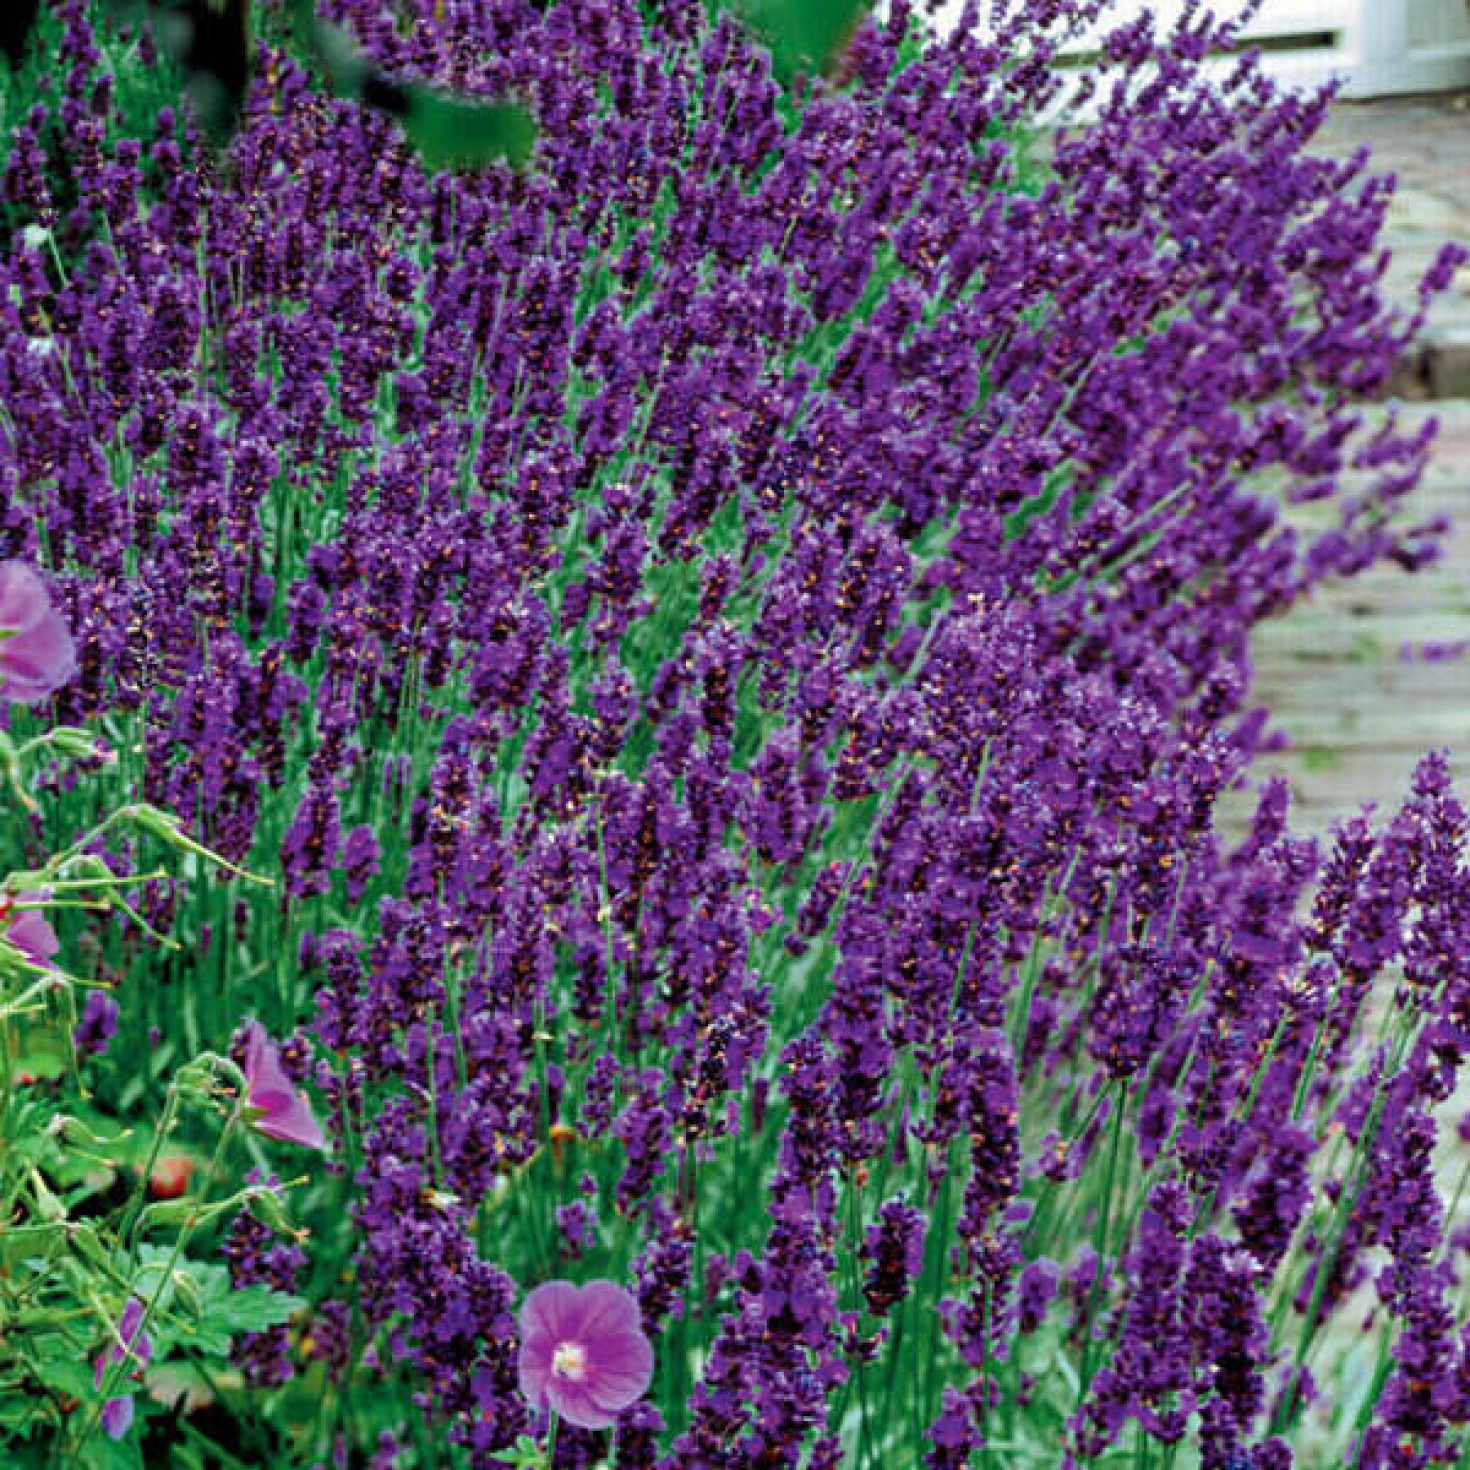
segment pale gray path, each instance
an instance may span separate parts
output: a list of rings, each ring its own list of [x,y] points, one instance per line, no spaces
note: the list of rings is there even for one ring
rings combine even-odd
[[[1432,746],[1448,747],[1461,795],[1470,801],[1470,654],[1457,661],[1405,664],[1400,655],[1405,643],[1470,641],[1470,398],[1406,403],[1402,417],[1409,428],[1434,415],[1442,425],[1431,466],[1414,503],[1415,518],[1446,514],[1454,526],[1443,561],[1411,577],[1391,565],[1319,590],[1308,603],[1258,628],[1253,639],[1256,702],[1269,705],[1295,744],[1290,752],[1263,760],[1260,770],[1284,773],[1293,789],[1293,829],[1320,834],[1370,800],[1386,815],[1404,798],[1417,757]],[[1367,142],[1381,171],[1395,171],[1400,182],[1388,223],[1387,243],[1394,253],[1385,282],[1391,295],[1410,302],[1425,267],[1447,238],[1470,246],[1470,97],[1339,104],[1322,143],[1323,151],[1342,155]],[[1434,307],[1428,333],[1443,338],[1470,329],[1470,269]],[[1236,795],[1223,814],[1228,832],[1237,832],[1249,802]]]

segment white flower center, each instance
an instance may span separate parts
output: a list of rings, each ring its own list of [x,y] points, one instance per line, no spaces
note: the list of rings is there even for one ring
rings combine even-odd
[[[585,1348],[581,1344],[571,1341],[559,1343],[555,1350],[552,1362],[553,1372],[573,1381],[579,1381],[585,1376],[587,1369],[587,1357]]]

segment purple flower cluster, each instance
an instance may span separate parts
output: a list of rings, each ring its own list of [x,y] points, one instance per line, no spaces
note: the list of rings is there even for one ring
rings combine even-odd
[[[283,1242],[247,1208],[236,1216],[221,1247],[234,1286],[264,1284],[279,1292],[293,1292],[307,1259],[297,1244]],[[277,1386],[292,1378],[296,1369],[291,1359],[288,1327],[283,1324],[258,1331],[242,1333],[235,1355],[249,1382],[256,1385]]]
[[[29,160],[40,121],[23,122],[1,181],[78,263],[67,279],[22,236],[0,260],[0,551],[54,566],[78,652],[56,714],[137,719],[148,791],[227,856],[277,873],[279,895],[230,912],[261,990],[224,998],[282,1031],[311,1014],[343,1191],[313,1234],[325,1281],[350,1273],[375,1362],[480,1468],[496,1464],[547,1404],[573,1419],[557,1463],[595,1463],[613,1432],[619,1466],[682,1470],[836,1466],[913,1354],[906,1463],[961,1467],[1015,1405],[1052,1391],[1025,1366],[1033,1342],[1076,1355],[1079,1394],[1052,1414],[1078,1456],[1102,1452],[1128,1422],[1171,1445],[1193,1427],[1208,1467],[1280,1467],[1302,1377],[1272,1399],[1268,1299],[1310,1331],[1388,1253],[1378,1290],[1404,1345],[1364,1440],[1375,1465],[1408,1433],[1431,1446],[1465,1415],[1426,1151],[1464,1050],[1462,817],[1435,758],[1388,832],[1345,828],[1300,923],[1318,853],[1286,832],[1284,791],[1267,788],[1247,842],[1224,852],[1210,818],[1266,734],[1248,703],[1248,632],[1329,576],[1433,556],[1441,528],[1391,518],[1423,467],[1428,437],[1368,426],[1352,399],[1379,390],[1414,323],[1383,305],[1373,261],[1387,185],[1306,152],[1327,102],[1278,94],[1247,59],[1219,86],[1198,65],[1229,33],[1193,12],[1167,37],[1132,25],[1107,42],[1098,120],[1064,134],[1033,184],[1016,139],[1060,84],[1054,51],[1084,4],[996,5],[1000,39],[916,43],[907,3],[857,32],[841,86],[821,85],[794,114],[743,30],[691,0],[407,4],[402,28],[367,0],[324,4],[386,68],[534,100],[542,134],[527,170],[426,178],[384,117],[320,97],[289,58],[267,49],[226,167],[185,167],[177,118],[78,165],[79,203],[62,217]],[[573,1335],[517,1343],[515,1301],[591,1258],[631,1285],[655,1351],[652,1401],[581,1392]],[[1354,1040],[1376,982],[1401,963],[1396,1014],[1422,1022],[1403,1069],[1361,1070]],[[292,1288],[308,1263],[243,1215],[226,1246],[234,1280]],[[318,1142],[292,1067],[256,1046],[251,1073],[277,1137]],[[285,1328],[245,1338],[251,1382],[278,1384],[293,1371]],[[82,6],[68,2],[67,107],[94,96]],[[368,1360],[323,1303],[319,1350],[344,1382]],[[1270,483],[1340,512],[1312,538],[1282,522]],[[1371,1159],[1319,1199],[1328,1124]]]

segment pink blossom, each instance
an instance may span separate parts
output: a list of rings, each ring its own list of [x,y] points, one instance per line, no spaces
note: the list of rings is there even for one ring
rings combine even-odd
[[[537,1409],[549,1408],[570,1423],[590,1430],[612,1425],[618,1414],[646,1393],[652,1375],[654,1351],[641,1330],[638,1305],[631,1293],[609,1281],[599,1280],[580,1288],[567,1281],[557,1280],[539,1286],[529,1293],[521,1312],[522,1343],[519,1360],[520,1390]]]
[[[276,1045],[270,1041],[260,1023],[251,1020],[246,1026],[246,1051],[244,1068],[247,1084],[247,1105],[258,1112],[250,1121],[258,1131],[271,1137],[319,1149],[325,1146],[323,1134],[313,1115],[305,1093],[295,1088],[282,1069]]]
[[[40,902],[44,896],[36,893],[21,893],[12,898],[0,899],[0,936],[18,949],[35,965],[50,966],[59,948],[58,936],[40,911],[30,909],[14,912],[14,905]]]
[[[66,624],[51,605],[46,588],[34,570],[20,561],[0,562],[0,697],[23,703],[35,703],[71,680],[76,668],[74,644]]]

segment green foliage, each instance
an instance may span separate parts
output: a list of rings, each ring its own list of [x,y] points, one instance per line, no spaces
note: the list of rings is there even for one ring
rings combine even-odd
[[[108,134],[108,145],[123,137],[151,140],[155,135],[159,109],[178,106],[183,92],[183,72],[164,54],[152,63],[145,61],[137,25],[96,24],[96,42],[101,53],[100,70],[111,76],[118,121]],[[56,61],[63,38],[62,24],[49,5],[42,5],[22,61],[14,67],[0,54],[0,167],[8,157],[13,131],[39,102],[54,113],[60,101]],[[65,136],[58,117],[51,117],[43,138],[47,150],[48,174],[63,190],[71,188]],[[6,205],[0,207],[0,223],[7,231],[31,222],[30,217]],[[94,6],[94,23],[105,15]]]
[[[377,73],[344,30],[316,19],[310,0],[302,0],[280,18],[248,7],[230,68],[245,74],[259,38],[284,47],[298,62],[322,76],[337,95],[380,107],[396,117],[407,139],[430,170],[484,166],[502,159],[521,166],[529,157],[537,129],[530,111],[518,103],[462,97],[427,85],[391,82]],[[159,109],[188,107],[216,147],[228,144],[238,102],[206,68],[187,65],[191,22],[156,0],[117,0],[102,5],[93,2],[91,18],[102,55],[101,69],[112,76],[121,124],[109,137],[153,138]],[[62,36],[61,20],[42,6],[21,65],[12,68],[0,55],[0,137],[6,138],[38,103],[55,104],[53,77]],[[48,176],[55,184],[61,213],[74,201],[64,137],[58,120],[49,120],[44,136]],[[145,63],[139,37],[144,27],[152,27],[160,42],[155,63]],[[12,230],[32,221],[6,208],[0,223]]]
[[[235,1291],[225,1266],[188,1255],[187,1247],[248,1203],[267,1225],[289,1229],[274,1191],[258,1183],[208,1198],[231,1164],[228,1144],[244,1117],[245,1079],[231,1061],[206,1053],[175,1073],[160,1116],[146,1136],[124,1127],[98,1107],[86,1085],[72,1039],[82,978],[43,962],[7,935],[0,928],[0,1190],[6,1227],[0,1234],[0,1463],[16,1467],[71,1465],[90,1470],[138,1470],[142,1463],[138,1428],[114,1440],[99,1431],[104,1401],[132,1393],[140,1418],[148,1413],[138,1362],[111,1363],[98,1391],[94,1366],[119,1339],[118,1325],[129,1302],[142,1311],[137,1337],[147,1339],[149,1374],[176,1365],[225,1367],[234,1337],[282,1324],[306,1303],[258,1284]],[[120,881],[96,855],[97,844],[119,827],[146,831],[191,861],[213,857],[162,811],[140,804],[124,807],[36,867],[10,872],[0,887],[10,913],[19,895],[41,894],[20,907],[47,913],[68,908],[134,914],[120,884],[142,885],[161,874],[137,874]],[[201,1129],[215,1140],[209,1166],[181,1198],[148,1202],[149,1174],[183,1118],[185,1107],[206,1117]],[[21,743],[0,735],[0,753],[12,794],[34,807],[29,776],[40,762],[98,754],[94,742],[65,727]]]
[[[376,71],[345,30],[316,18],[310,0],[298,0],[293,9],[295,35],[338,96],[361,100],[393,114],[427,168],[482,167],[502,159],[519,166],[528,160],[537,133],[532,115],[522,104],[490,101],[457,95],[425,85],[389,81]]]
[[[261,1284],[232,1288],[228,1270],[222,1265],[187,1258],[174,1262],[170,1250],[148,1245],[139,1252],[140,1264],[133,1288],[146,1297],[161,1289],[163,1304],[179,1303],[182,1310],[177,1313],[180,1326],[176,1342],[204,1355],[225,1358],[232,1338],[242,1332],[259,1332],[286,1322],[307,1304],[303,1298],[274,1291]],[[166,1345],[170,1338],[159,1334]]]
[[[515,104],[479,104],[425,87],[407,87],[408,109],[400,122],[409,141],[429,169],[443,169],[457,166],[480,167],[502,159],[520,166],[529,156],[536,132],[529,111]]]
[[[96,40],[101,53],[100,70],[112,75],[114,99],[122,120],[118,136],[149,136],[159,107],[176,103],[183,78],[166,58],[151,64],[145,61],[136,25],[99,27]],[[63,38],[63,25],[49,4],[41,6],[21,63],[14,67],[0,54],[0,124],[6,137],[36,102],[58,98],[56,57]]]
[[[835,63],[870,7],[869,0],[736,0],[734,11],[770,46],[774,74],[788,83],[798,72],[825,71]]]

